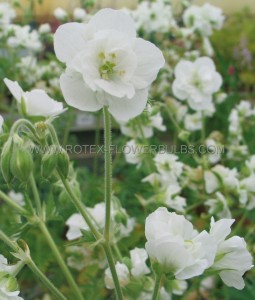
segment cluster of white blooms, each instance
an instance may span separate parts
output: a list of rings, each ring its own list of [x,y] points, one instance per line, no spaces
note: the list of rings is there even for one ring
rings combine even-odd
[[[154,128],[160,131],[165,131],[166,129],[165,125],[163,125],[163,119],[161,115],[157,110],[153,110],[151,106],[151,105],[148,104],[146,109],[145,112],[138,117],[140,119],[131,120],[127,122],[123,122],[119,121],[121,131],[123,134],[132,138],[149,138],[153,136],[153,130]]]
[[[130,235],[134,228],[135,224],[135,218],[128,218],[125,209],[117,207],[114,209],[113,207],[111,214],[115,222],[116,237],[121,239]],[[69,228],[67,232],[66,236],[68,240],[74,240],[81,237],[82,235],[81,229],[90,230],[84,218],[78,213],[71,215],[66,222],[66,224]],[[105,226],[105,203],[103,202],[98,204],[97,204],[92,208],[87,208],[94,221],[96,225],[101,229]],[[126,220],[125,224],[120,223],[116,220],[119,213],[126,216]]]
[[[229,144],[228,149],[228,154],[227,154],[229,159],[237,159],[237,161],[240,157],[247,156],[249,151],[247,146],[244,141],[242,125],[244,121],[246,121],[250,118],[255,116],[255,110],[253,106],[252,108],[251,102],[243,100],[236,107],[231,110],[231,112],[229,116],[229,133],[228,140]]]
[[[124,152],[125,158],[128,163],[137,165],[137,167],[139,167],[142,161],[143,157],[143,146],[138,144],[136,141],[137,140],[131,139],[133,140],[128,141],[125,146],[125,150]]]
[[[68,14],[67,13],[63,8],[59,7],[54,10],[54,14],[55,18],[61,21],[63,21],[67,19],[68,18]]]
[[[222,79],[220,74],[216,72],[215,65],[211,59],[207,57],[201,57],[194,62],[183,60],[180,61],[175,68],[174,72],[176,77],[173,83],[172,89],[174,94],[178,99],[182,100],[186,100],[191,108],[196,111],[208,110],[212,110],[210,106],[213,106],[212,95],[218,91],[222,83]]]
[[[157,0],[152,2],[148,1],[142,1],[135,10],[131,11],[126,10],[132,16],[135,21],[137,29],[145,31],[146,33],[157,32],[168,32],[172,27],[176,27],[176,22],[173,16],[172,10],[171,6],[162,0]]]
[[[35,56],[28,55],[30,56],[25,56],[21,58],[19,62],[16,66],[21,76],[25,83],[36,88],[42,88],[46,90],[46,91],[50,93],[60,89],[59,78],[60,75],[63,70],[59,63],[53,60],[46,64],[44,63],[40,63]]]
[[[193,28],[191,29],[198,32],[203,36],[207,37],[212,34],[214,29],[218,30],[222,28],[224,21],[225,18],[221,9],[212,5],[208,3],[206,3],[202,6],[198,6],[194,5],[187,8],[183,15],[183,20],[185,25],[188,27]]]
[[[18,285],[15,278],[11,274],[15,273],[16,267],[18,265],[8,265],[8,262],[6,258],[2,255],[0,255],[0,299],[7,300],[23,300],[23,298],[19,297],[20,292],[18,290]]]
[[[88,22],[91,17],[91,15],[86,12],[87,11],[82,8],[78,7],[74,8],[72,15],[72,18],[71,17],[67,12],[67,11],[60,7],[59,7],[54,10],[54,14],[55,18],[62,22],[64,22],[68,21],[68,20],[73,18],[74,21],[79,22],[84,22],[84,23]]]
[[[155,79],[160,68],[164,66],[165,60],[160,50],[153,44],[142,39],[136,38],[136,31],[134,22],[128,15],[123,12],[117,11],[110,9],[103,9],[92,17],[87,24],[79,23],[69,23],[61,25],[56,32],[54,36],[54,46],[56,55],[60,61],[66,63],[67,67],[66,72],[60,76],[60,85],[66,102],[70,105],[84,111],[98,111],[104,106],[108,106],[110,112],[117,120],[126,121],[139,115],[144,109],[147,103],[149,86]]]
[[[231,213],[228,206],[227,200],[221,192],[216,192],[215,194],[215,198],[210,199],[205,202],[205,206],[206,204],[209,208],[208,212],[212,215],[216,215],[220,218],[231,218]]]
[[[123,287],[127,285],[130,281],[132,275],[135,278],[139,278],[150,273],[150,270],[146,264],[146,260],[148,259],[148,255],[145,249],[141,248],[136,248],[130,251],[131,265],[131,269],[129,270],[127,266],[123,263],[117,262],[115,267],[116,267],[117,274],[119,278],[120,284]],[[108,267],[105,271],[105,284],[108,289],[112,289],[114,288],[114,284],[111,272],[109,268]]]
[[[37,30],[31,30],[31,27],[28,25],[23,26],[11,24],[8,28],[8,34],[7,45],[12,48],[14,48],[21,47],[27,49],[32,52],[38,52],[42,50],[42,44],[40,39],[40,35],[39,35]]]
[[[172,154],[164,153],[158,153],[154,159],[155,165],[157,169],[157,173],[153,173],[148,176],[141,181],[148,182],[154,187],[156,191],[154,196],[150,199],[150,201],[158,199],[159,202],[164,204],[173,209],[178,211],[183,212],[186,205],[186,199],[179,195],[182,189],[181,186],[181,177],[183,173],[183,163],[179,162],[177,156]]]
[[[19,86],[18,82],[9,80],[10,79],[5,78],[4,81],[9,90],[20,106],[21,109],[26,115],[33,116],[52,117],[60,114],[64,112],[63,103],[58,102],[49,97],[44,90],[36,89],[29,92],[24,92],[20,86]]]
[[[158,263],[162,272],[169,274],[174,275],[176,279],[188,279],[202,274],[209,268],[219,275],[226,285],[241,289],[244,287],[244,282],[242,277],[246,271],[252,268],[252,257],[247,249],[245,241],[236,235],[226,240],[231,231],[230,227],[235,220],[229,219],[222,219],[216,222],[212,217],[210,232],[203,230],[200,234],[194,229],[192,224],[183,216],[168,212],[166,208],[161,207],[147,217],[145,227],[145,233],[147,240],[145,247],[151,259],[153,264]]]
[[[8,2],[2,2],[4,3],[0,3],[0,23],[1,27],[6,25],[10,24],[15,17],[16,17],[16,13],[15,11]]]

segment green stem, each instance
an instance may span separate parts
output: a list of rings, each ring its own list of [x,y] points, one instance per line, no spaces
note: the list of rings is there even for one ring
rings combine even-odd
[[[103,245],[103,246],[110,270],[111,272],[115,287],[115,290],[117,297],[118,300],[122,300],[123,298],[123,296],[121,288],[119,282],[118,276],[116,271],[115,264],[112,253],[111,248],[107,242]]]
[[[7,245],[16,253],[22,254],[21,255],[25,258],[24,262],[37,277],[45,286],[45,287],[49,289],[54,296],[59,300],[67,300],[63,294],[57,289],[37,267],[31,257],[27,254],[19,247],[17,243],[13,241],[7,236],[6,236],[4,232],[0,230],[0,239]]]
[[[107,107],[103,107],[104,115],[104,133],[105,145],[104,149],[105,153],[105,193],[104,191],[105,199],[105,208],[106,206],[105,215],[105,224],[104,235],[106,242],[110,242],[111,219],[111,208],[112,186],[112,166],[111,145],[111,117]]]
[[[43,218],[43,213],[41,201],[40,197],[36,183],[35,179],[33,174],[31,174],[30,179],[29,179],[33,195],[35,202],[35,203],[37,210],[38,215]]]
[[[0,193],[0,198],[6,202],[7,204],[13,208],[18,212],[23,215],[29,215],[28,211],[14,201],[8,196],[4,193],[1,190]]]
[[[100,142],[100,115],[96,115],[96,123],[95,140],[95,144],[97,148]],[[96,155],[94,157],[93,168],[93,172],[94,176],[96,176],[98,171],[98,159],[99,161],[98,153],[96,153]]]
[[[82,300],[83,300],[83,297],[77,285],[65,263],[53,239],[46,226],[44,222],[40,221],[38,225],[45,238],[51,249],[63,273],[66,279],[70,286],[73,290],[73,292],[76,296],[77,299]]]
[[[20,119],[16,121],[13,125],[10,132],[10,136],[14,135],[18,131],[21,126],[25,126],[26,127],[32,132],[34,136],[38,139],[36,131],[32,123],[29,121],[25,119]]]
[[[156,275],[156,279],[153,293],[152,300],[157,300],[158,298],[158,294],[161,286],[162,274],[158,275]]]
[[[58,173],[61,180],[63,184],[65,189],[73,203],[81,214],[85,220],[90,229],[94,235],[97,239],[98,240],[102,238],[101,234],[100,233],[96,228],[90,218],[85,206],[83,204],[77,197],[73,191],[72,187],[71,187],[69,182],[59,173]]]
[[[25,262],[24,261],[20,261],[16,264],[15,268],[11,273],[12,276],[15,277],[16,277],[23,268],[25,266]]]
[[[111,116],[106,105],[103,109],[104,115],[104,143],[105,159],[105,189],[104,193],[106,210],[105,208],[105,225],[104,234],[105,242],[103,246],[111,272],[114,283],[116,294],[118,300],[122,300],[123,298],[122,292],[119,281],[115,266],[115,264],[110,246],[112,241],[111,238],[111,208],[112,186],[112,167],[111,144]]]

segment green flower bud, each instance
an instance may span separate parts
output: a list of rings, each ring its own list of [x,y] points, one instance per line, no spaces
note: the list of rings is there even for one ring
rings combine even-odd
[[[10,183],[10,182],[12,179],[13,178],[10,166],[11,159],[12,155],[13,147],[13,141],[11,137],[4,145],[1,156],[1,170],[3,177],[6,182],[6,183]]]
[[[50,146],[50,147],[44,155],[43,155],[41,163],[41,176],[47,179],[50,177],[56,168],[58,163],[58,154],[56,153],[56,149],[57,150],[55,146]]]
[[[57,150],[58,155],[57,168],[60,173],[61,173],[64,178],[68,178],[67,177],[69,173],[69,157],[66,151],[60,146],[59,147]]]
[[[26,182],[29,178],[33,169],[33,160],[31,155],[29,151],[28,152],[25,148],[21,148],[17,147],[17,149],[14,149],[14,152],[11,159],[11,168],[12,174],[22,182]]]
[[[190,133],[190,132],[183,130],[179,133],[178,137],[181,141],[188,142],[189,141]]]

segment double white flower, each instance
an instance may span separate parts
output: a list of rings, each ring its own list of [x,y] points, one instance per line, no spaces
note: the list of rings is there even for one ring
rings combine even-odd
[[[210,235],[205,231],[201,232],[200,234],[194,229],[192,224],[182,216],[175,213],[169,213],[166,208],[161,207],[147,217],[145,227],[145,233],[147,240],[146,246],[145,246],[150,258],[160,264],[164,272],[173,274],[176,279],[188,279],[202,274],[213,262],[215,257],[216,247]]]
[[[197,111],[206,110],[210,109],[212,105],[212,95],[219,90],[222,83],[222,78],[220,74],[216,70],[214,62],[210,58],[206,57],[201,57],[194,62],[183,60],[180,61],[175,68],[174,73],[176,78],[173,83],[172,89],[174,94],[178,99],[183,100],[187,100],[188,104],[192,109]]]
[[[161,52],[156,46],[149,42],[136,37],[136,31],[134,22],[128,15],[123,12],[110,9],[103,9],[90,19],[89,24],[69,23],[60,26],[56,32],[54,38],[54,46],[56,55],[60,61],[66,63],[66,72],[61,76],[60,81],[61,88],[65,99],[68,104],[81,110],[88,111],[95,111],[99,110],[104,106],[108,106],[111,113],[117,120],[126,121],[140,114],[146,106],[149,86],[155,79],[160,68],[164,66],[165,61]]]

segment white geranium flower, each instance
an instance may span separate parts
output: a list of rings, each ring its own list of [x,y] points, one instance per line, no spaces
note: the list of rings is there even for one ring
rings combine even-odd
[[[0,114],[0,135],[3,131],[3,126],[4,120],[2,116]]]
[[[143,146],[139,146],[136,142],[136,141],[132,139],[125,145],[124,152],[125,158],[128,163],[133,164],[140,164],[142,160],[142,158],[141,156],[143,152]]]
[[[154,161],[157,169],[160,174],[164,175],[169,178],[169,182],[171,178],[178,178],[182,174],[183,168],[183,163],[177,161],[178,159],[179,158],[175,155],[166,153],[159,153],[155,156]]]
[[[79,21],[85,21],[87,14],[85,10],[81,8],[75,8],[73,12],[73,14],[74,20]]]
[[[153,44],[137,37],[134,22],[128,15],[123,12],[110,9],[102,9],[94,16],[90,20],[88,24],[74,23],[68,23],[60,26],[54,36],[54,46],[56,55],[60,61],[66,63],[67,67],[66,72],[60,77],[60,83],[63,94],[66,101],[69,105],[85,111],[95,111],[99,110],[104,106],[108,106],[111,114],[117,119],[121,121],[126,121],[140,114],[146,106],[149,86],[156,78],[158,72],[165,62],[164,58],[160,50]]]
[[[76,214],[71,215],[66,222],[66,224],[69,228],[67,232],[66,236],[68,240],[74,240],[81,237],[82,235],[81,229],[88,230],[89,230],[89,228],[83,217],[78,213],[74,213]],[[88,208],[88,210],[92,217],[95,222],[95,225],[102,229],[104,227],[105,221],[105,204],[104,202],[96,204],[93,208]],[[119,234],[118,238],[122,238],[128,236],[134,228],[135,224],[135,220],[133,218],[129,218],[126,225],[120,224],[118,227],[118,234]],[[119,212],[118,210],[114,210],[114,208],[112,208],[112,212],[111,212],[113,219],[115,215],[115,214]],[[122,213],[126,213],[124,209],[122,209]]]
[[[153,2],[143,1],[138,5],[137,9],[130,12],[135,21],[137,29],[141,29],[148,33],[155,32],[168,32],[171,27],[176,27],[176,23],[173,16],[171,6],[167,4],[162,0],[157,0]]]
[[[55,18],[61,21],[65,20],[65,18],[66,20],[68,16],[66,11],[62,8],[59,7],[54,10],[54,14]]]
[[[218,163],[221,159],[221,150],[219,146],[220,145],[217,145],[216,141],[212,139],[207,139],[206,142],[206,144],[208,152],[208,159],[210,163],[214,164]]]
[[[146,260],[148,259],[148,255],[145,249],[141,248],[136,248],[130,251],[130,253],[132,266],[131,270],[131,274],[135,277],[139,277],[150,273],[150,269],[148,268],[146,264]]]
[[[198,234],[191,223],[182,216],[174,213],[169,213],[166,208],[161,207],[147,217],[145,225],[145,233],[147,240],[145,247],[152,261],[157,261],[161,266],[164,272],[174,274],[176,279],[180,279],[181,280],[191,278],[202,274],[214,261],[216,248],[210,235],[205,231]]]
[[[11,190],[8,194],[9,197],[14,201],[21,206],[24,206],[25,205],[24,196],[22,193],[16,193],[15,191]]]
[[[39,33],[42,34],[46,34],[51,32],[52,31],[51,27],[49,23],[43,23],[45,24],[41,24],[38,30]]]
[[[184,118],[184,125],[185,129],[189,130],[190,131],[194,131],[201,130],[202,128],[202,116],[201,112],[195,112],[197,113],[190,114],[186,114]]]
[[[24,92],[19,85],[17,81],[12,81],[6,78],[5,77],[4,81],[9,90],[13,96],[21,106],[25,105],[25,111],[27,115],[34,116],[40,116],[47,117],[59,115],[65,111],[63,107],[63,103],[58,102],[54,100],[47,95],[45,91],[38,89],[33,90],[29,92]]]
[[[16,16],[15,10],[13,9],[9,3],[5,2],[4,3],[0,3],[0,25],[7,25],[11,23],[11,22]]]
[[[10,36],[7,40],[7,43],[9,47],[14,48],[21,47],[26,49],[30,52],[37,52],[42,50],[42,44],[40,40],[40,36],[36,30],[32,30],[30,26],[28,25],[22,26],[14,24],[8,26],[8,32]]]
[[[184,24],[188,27],[191,27],[194,31],[198,31],[202,36],[206,37],[210,36],[213,32],[213,28],[214,29],[218,30],[222,28],[224,21],[225,18],[223,14],[221,9],[212,5],[208,3],[207,3],[202,6],[198,6],[194,5],[191,6],[184,12],[183,17]]]
[[[126,265],[122,263],[118,262],[115,264],[116,270],[118,276],[119,282],[121,286],[122,287],[126,286],[129,283],[130,279],[130,274],[128,269]],[[114,284],[110,269],[108,267],[105,271],[105,279],[104,277],[105,284],[108,289],[114,289]]]
[[[216,214],[220,218],[231,218],[232,216],[227,204],[227,201],[223,194],[217,191],[216,196],[214,199],[210,199],[205,202],[205,205],[209,206],[209,212],[211,215]]]
[[[219,275],[223,281],[227,286],[234,287],[237,289],[243,289],[245,285],[242,277],[246,271],[250,270],[253,267],[252,262],[252,257],[247,248],[246,243],[243,238],[241,238],[238,236],[234,236],[228,239],[225,238],[231,233],[231,228],[230,228],[234,221],[233,219],[222,219],[216,222],[215,222],[213,218],[211,220],[211,225],[210,234],[214,240],[214,242],[217,246],[217,250],[216,257],[214,263],[211,268],[219,272]]]
[[[165,194],[166,194],[165,199],[165,203],[168,207],[173,209],[177,211],[178,212],[184,212],[186,205],[186,200],[185,198],[178,195],[181,191],[181,187],[176,183],[174,184],[170,184],[167,188]]]
[[[174,71],[176,79],[174,80],[172,88],[175,96],[181,100],[187,100],[190,107],[195,110],[199,111],[208,109],[208,106],[212,106],[212,95],[219,90],[222,83],[222,78],[220,74],[216,72],[215,66],[213,61],[208,57],[201,57],[194,62],[183,60],[178,63]]]

